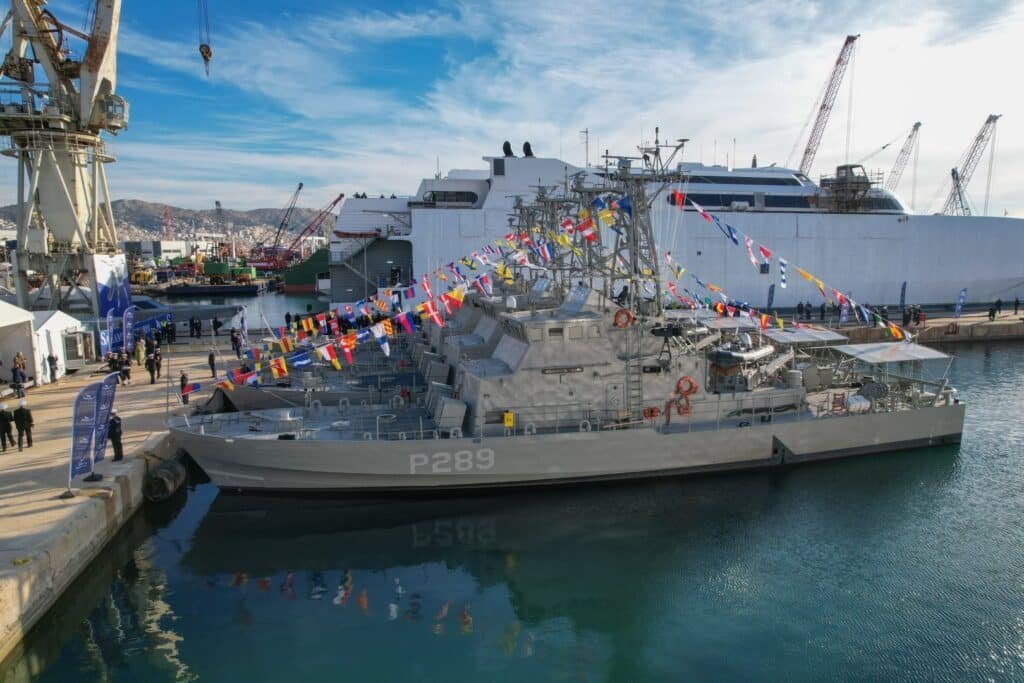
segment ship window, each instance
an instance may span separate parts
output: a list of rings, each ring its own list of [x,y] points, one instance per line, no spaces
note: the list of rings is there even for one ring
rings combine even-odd
[[[493,176],[505,176],[505,161],[502,157],[502,159],[493,159]]]
[[[691,186],[699,184],[746,185],[798,186],[802,184],[794,176],[763,177],[721,176],[709,176],[691,175],[688,180]]]
[[[765,206],[771,208],[811,208],[809,198],[805,196],[773,195],[768,195],[766,198]]]
[[[583,330],[582,326],[573,326],[568,328],[568,339],[583,339]]]
[[[424,193],[423,198],[423,202],[446,203],[466,203],[475,204],[478,200],[478,196],[476,193],[467,191],[429,191]]]
[[[548,338],[553,339],[562,340],[564,337],[564,332],[563,328],[550,328],[548,331]]]

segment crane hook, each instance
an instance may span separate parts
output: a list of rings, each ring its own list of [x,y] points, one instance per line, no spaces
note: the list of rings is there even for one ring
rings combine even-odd
[[[207,76],[209,76],[209,66],[212,59],[212,48],[208,44],[204,43],[199,45],[199,51],[204,63],[204,66]]]

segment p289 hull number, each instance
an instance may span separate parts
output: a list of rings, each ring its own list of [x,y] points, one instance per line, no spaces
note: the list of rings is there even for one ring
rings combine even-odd
[[[475,451],[463,450],[453,452],[415,453],[409,455],[410,474],[439,474],[462,473],[474,471],[484,471],[492,469],[495,463],[495,452],[487,447]]]

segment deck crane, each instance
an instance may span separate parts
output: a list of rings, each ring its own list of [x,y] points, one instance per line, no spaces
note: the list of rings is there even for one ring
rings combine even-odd
[[[970,209],[966,197],[966,189],[987,145],[994,134],[997,122],[1001,115],[990,114],[987,118],[971,145],[961,158],[957,167],[953,169],[951,174],[952,186],[941,213],[945,215],[952,215],[965,216],[970,215]]]
[[[917,141],[919,130],[921,126],[921,122],[916,122],[907,137],[885,182],[884,188],[890,192],[894,192],[899,183],[904,170]]]
[[[810,171],[841,84],[853,53],[855,43],[860,34],[847,36],[826,85],[817,110],[818,112],[799,166],[800,173],[807,175]]]
[[[316,233],[327,218],[344,198],[344,193],[341,193],[327,205],[318,212],[313,218],[294,239],[286,250],[275,256],[276,264],[276,268],[282,269],[288,266],[292,255],[299,249],[302,241],[306,238]]]
[[[278,260],[279,252],[282,236],[286,231],[296,205],[299,196],[304,186],[301,181],[297,187],[286,206],[282,219],[277,229],[272,247],[267,255],[269,260],[274,261]]]

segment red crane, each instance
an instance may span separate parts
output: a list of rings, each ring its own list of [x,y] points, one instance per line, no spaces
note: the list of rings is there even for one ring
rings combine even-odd
[[[854,44],[860,35],[848,35],[836,61],[831,75],[826,85],[818,110],[817,116],[805,149],[799,168],[804,175],[809,174],[811,168],[841,84],[854,49]]]
[[[291,257],[297,250],[305,238],[314,234],[321,226],[326,219],[346,196],[342,192],[332,201],[318,212],[313,218],[294,239],[287,249],[275,255],[276,259],[275,268],[280,269],[286,268],[289,264]]]

